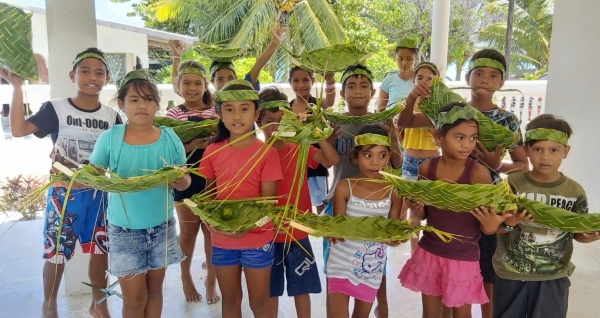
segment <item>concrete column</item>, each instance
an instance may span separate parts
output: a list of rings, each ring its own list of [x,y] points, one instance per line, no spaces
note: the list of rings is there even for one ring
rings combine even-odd
[[[62,98],[76,96],[76,88],[69,78],[68,74],[72,69],[72,62],[77,54],[89,47],[97,47],[97,36],[95,10],[95,4],[93,0],[46,0],[46,14],[48,38],[48,62],[51,98]],[[71,295],[91,292],[90,288],[80,282],[89,282],[88,271],[89,255],[82,253],[80,245],[77,244],[75,255],[66,265],[63,283],[67,295]]]
[[[600,212],[600,198],[597,194],[600,171],[597,164],[600,151],[597,141],[600,130],[598,123],[600,116],[600,108],[597,104],[600,100],[600,62],[598,58],[600,54],[600,47],[597,42],[589,39],[594,38],[594,32],[600,29],[600,19],[596,16],[600,9],[600,1],[580,0],[555,0],[554,11],[547,92],[547,99],[545,113],[553,114],[564,117],[573,127],[574,133],[570,141],[571,151],[568,157],[561,166],[561,171],[581,184],[586,191],[590,207],[590,212]]]
[[[450,0],[434,0],[433,3],[432,26],[431,51],[431,61],[437,65],[440,72],[440,77],[445,79],[447,68],[448,43],[450,15]]]

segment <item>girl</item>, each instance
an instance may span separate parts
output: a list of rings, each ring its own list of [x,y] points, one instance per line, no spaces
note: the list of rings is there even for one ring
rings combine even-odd
[[[488,214],[480,219],[468,213],[458,213],[408,201],[414,216],[421,220],[427,219],[427,223],[437,229],[462,236],[460,241],[455,239],[449,243],[444,243],[433,233],[424,233],[411,257],[404,266],[399,276],[402,285],[414,291],[422,293],[423,318],[442,317],[443,305],[450,307],[454,318],[471,317],[471,303],[487,303],[489,300],[485,292],[479,266],[479,254],[478,241],[481,232],[488,234],[495,233],[504,220],[512,214],[496,215]],[[434,133],[437,142],[441,147],[443,155],[424,161],[419,168],[419,175],[429,180],[440,180],[462,184],[489,184],[493,181],[487,169],[469,156],[476,146],[478,133],[477,112],[471,106],[460,103],[453,103],[440,108],[440,115]]]
[[[276,196],[277,182],[283,178],[276,149],[268,148],[260,158],[254,154],[265,151],[264,143],[253,134],[249,134],[260,113],[258,106],[258,94],[249,82],[242,80],[235,80],[226,84],[221,91],[215,93],[216,101],[219,105],[220,119],[217,135],[211,140],[200,165],[202,174],[207,178],[207,193],[216,189],[216,199],[233,199]],[[241,317],[241,301],[243,296],[241,288],[241,274],[243,266],[248,288],[250,305],[255,317],[271,317],[269,290],[270,275],[274,254],[271,244],[274,235],[272,221],[260,228],[247,232],[231,233],[217,230],[209,226],[212,243],[212,263],[215,267],[218,282],[222,295],[222,317]]]
[[[397,74],[393,74],[388,76],[382,81],[379,92],[378,104],[379,112],[391,107],[396,102],[406,98],[413,88],[414,78],[414,66],[418,58],[418,47],[415,41],[408,39],[401,39],[397,44],[394,55],[399,71]]]
[[[360,174],[353,178],[342,180],[336,186],[333,198],[333,215],[347,215],[351,217],[372,216],[380,216],[399,219],[402,199],[393,194],[393,190],[383,184],[370,182],[363,179],[381,179],[380,171],[386,167],[391,155],[391,141],[385,129],[377,125],[370,125],[364,127],[355,138],[351,159],[360,167]],[[334,317],[349,317],[348,306],[350,296],[356,300],[352,317],[368,317],[382,280],[387,256],[387,248],[385,243],[331,239],[332,244],[327,264],[328,302],[330,309],[330,315]],[[387,245],[397,246],[400,242],[392,242]]]
[[[165,116],[180,120],[186,120],[198,122],[208,119],[216,118],[215,111],[213,107],[213,97],[208,88],[208,82],[205,77],[205,68],[198,61],[185,61],[179,67],[177,79],[178,92],[184,99],[184,103],[169,110]],[[181,264],[181,276],[185,299],[189,302],[196,302],[202,299],[192,280],[191,271],[191,266],[196,240],[201,224],[200,219],[184,204],[177,204],[176,209],[178,217],[180,230],[179,240],[182,251],[187,257]],[[204,238],[204,247],[207,261],[202,265],[207,271],[207,276],[204,282],[206,290],[207,304],[213,304],[221,300],[216,291],[216,276],[214,268],[210,262],[211,253],[210,232],[203,226],[202,231]],[[208,138],[197,138],[184,145],[188,166],[197,168],[208,143]],[[174,200],[179,203],[185,199],[203,191],[205,187],[205,179],[194,174],[190,175],[192,182],[189,188],[182,192],[174,190]]]
[[[166,185],[154,189],[133,193],[110,193],[108,207],[108,235],[110,243],[109,273],[118,277],[123,296],[122,317],[160,317],[162,309],[162,288],[166,267],[171,264],[180,262],[186,257],[182,254],[177,238],[175,220],[173,216],[173,197],[170,190]],[[128,73],[119,86],[117,101],[119,108],[126,114],[128,121],[126,125],[117,125],[99,136],[90,159],[91,164],[108,169],[121,177],[131,177],[143,175],[169,165],[185,165],[185,149],[171,128],[155,128],[152,123],[159,106],[159,92],[146,73],[138,70]],[[168,186],[181,191],[189,187],[191,180],[188,174]]]

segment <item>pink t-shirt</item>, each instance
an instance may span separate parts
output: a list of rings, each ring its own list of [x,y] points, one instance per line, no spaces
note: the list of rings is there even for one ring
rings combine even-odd
[[[261,197],[261,182],[277,181],[282,180],[282,175],[277,151],[269,147],[260,161],[256,162],[261,153],[265,152],[266,145],[258,139],[251,145],[242,149],[237,149],[227,145],[227,141],[210,144],[205,151],[199,172],[209,179],[216,180],[217,200],[232,199]],[[273,239],[273,222],[269,223],[260,228],[254,229],[238,240],[222,235],[211,233],[212,246],[228,249],[246,249],[259,248]]]
[[[211,107],[201,111],[189,110],[182,105],[174,107],[167,111],[166,116],[174,119],[187,121],[190,117],[202,119],[212,119],[217,118],[214,107]]]
[[[283,148],[277,149],[283,174],[283,180],[279,182],[277,189],[277,196],[286,196],[278,200],[278,206],[286,205],[289,196],[290,205],[294,205],[297,195],[297,183],[292,185],[298,160],[298,146],[287,142]],[[299,213],[301,212],[312,211],[312,204],[311,204],[307,178],[307,170],[305,167],[302,177],[303,183],[300,192],[299,200],[297,208]],[[315,169],[320,164],[313,160],[314,154],[320,150],[312,145],[309,149],[307,160],[307,167]],[[309,235],[303,231],[290,229],[289,231],[296,240],[300,240],[305,238]],[[281,242],[290,241],[289,236],[286,241],[286,234],[281,233],[276,236],[275,242]]]

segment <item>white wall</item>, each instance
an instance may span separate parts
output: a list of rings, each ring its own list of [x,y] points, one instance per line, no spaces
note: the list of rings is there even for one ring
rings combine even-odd
[[[600,169],[597,164],[600,152],[597,140],[600,133],[599,123],[600,113],[600,64],[598,60],[600,53],[600,46],[597,40],[597,33],[600,28],[600,20],[597,15],[600,10],[600,1],[590,0],[556,0],[552,34],[552,43],[550,52],[549,79],[548,85],[546,111],[563,117],[573,126],[574,134],[570,141],[571,151],[561,170],[568,176],[579,182],[587,192],[591,212],[600,212],[600,196],[598,196],[598,182],[600,178]]]

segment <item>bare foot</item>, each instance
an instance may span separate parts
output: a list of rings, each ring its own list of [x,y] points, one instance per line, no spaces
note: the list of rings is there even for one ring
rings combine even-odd
[[[93,302],[88,311],[90,315],[91,316],[95,318],[110,318],[110,314],[108,309],[106,300],[99,304],[95,304],[95,302]]]
[[[221,299],[217,292],[216,291],[216,281],[209,283],[208,280],[205,280],[204,285],[205,283],[207,302],[207,304],[214,304],[218,303]]]
[[[58,314],[57,307],[56,303],[50,303],[44,302],[43,306],[42,317],[43,318],[58,318]]]
[[[199,294],[191,278],[192,277],[183,277],[182,275],[182,280],[184,295],[185,297],[187,302],[198,302],[202,300],[202,296]]]
[[[377,305],[374,310],[375,317],[378,318],[386,318],[388,317],[388,313],[386,311],[385,313],[380,311],[379,305]]]

